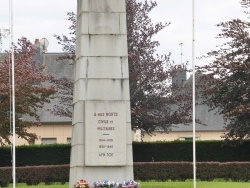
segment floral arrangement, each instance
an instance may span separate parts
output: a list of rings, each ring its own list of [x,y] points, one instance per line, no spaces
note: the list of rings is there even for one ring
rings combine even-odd
[[[120,183],[118,187],[125,188],[139,188],[139,184],[137,182],[130,180],[128,181],[124,181],[121,185]]]
[[[106,180],[102,181],[98,181],[94,182],[94,187],[100,188],[103,187],[112,188],[116,187],[116,183],[113,181]]]
[[[128,182],[128,180],[121,183],[107,180],[103,180],[105,181],[100,181],[94,182],[94,187],[97,188],[103,188],[101,187],[105,188],[103,187],[108,188],[139,188],[139,184],[137,182],[130,180]]]
[[[74,188],[90,188],[86,180],[82,179],[80,179],[74,186]]]

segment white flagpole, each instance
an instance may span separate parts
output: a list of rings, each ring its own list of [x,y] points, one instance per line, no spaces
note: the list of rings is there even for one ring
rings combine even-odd
[[[14,58],[14,50],[13,33],[13,9],[12,0],[10,0],[10,18],[11,32],[10,30],[11,38],[11,48],[12,72],[12,121],[13,125],[12,127],[13,141],[12,146],[13,144],[12,150],[13,148],[12,157],[12,169],[13,183],[13,187],[15,188],[16,186],[16,135],[15,118],[15,75]]]
[[[193,115],[192,119],[193,121],[193,182],[194,188],[196,188],[196,136],[195,131],[196,133],[195,116],[195,0],[192,0],[192,65],[193,79],[192,84],[193,82],[192,89],[192,93],[193,109],[192,107]]]

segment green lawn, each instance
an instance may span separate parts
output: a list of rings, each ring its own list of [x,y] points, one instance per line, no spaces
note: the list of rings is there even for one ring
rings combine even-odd
[[[217,181],[209,182],[204,182],[198,181],[196,187],[199,188],[250,188],[250,182],[215,182]],[[140,182],[140,187],[143,188],[193,188],[193,183],[192,181],[188,181],[186,182]],[[68,188],[68,184],[63,185],[59,184],[47,185],[40,184],[36,186],[28,186],[25,184],[18,184],[17,187],[20,188]],[[12,187],[12,185],[8,186],[11,187]]]
[[[141,184],[141,188],[193,188],[193,182],[142,182]],[[250,187],[250,183],[238,182],[197,182],[197,188],[248,188]]]

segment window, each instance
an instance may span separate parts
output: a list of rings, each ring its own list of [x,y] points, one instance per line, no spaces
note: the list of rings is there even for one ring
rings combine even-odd
[[[67,144],[71,144],[71,138],[69,136],[67,139]]]
[[[56,144],[57,142],[57,138],[42,138],[42,144]]]
[[[193,140],[193,136],[189,135],[191,136],[179,136],[179,140],[186,141],[192,141]],[[196,136],[195,140],[200,140],[200,136]]]
[[[27,142],[29,143],[27,144],[31,145],[34,145],[35,144],[35,140],[31,140]]]

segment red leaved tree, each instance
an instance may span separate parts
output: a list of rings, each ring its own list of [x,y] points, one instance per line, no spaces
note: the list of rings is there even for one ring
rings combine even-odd
[[[37,113],[38,109],[43,107],[44,103],[50,102],[50,98],[56,91],[53,86],[49,86],[44,82],[48,82],[52,77],[43,74],[42,70],[42,66],[34,61],[33,57],[36,52],[32,45],[26,38],[18,39],[18,46],[14,46],[14,50],[15,84],[15,98],[16,118],[15,116],[16,124],[16,135],[19,137],[29,141],[33,141],[36,137],[35,133],[31,133],[27,130],[32,126],[36,126],[40,125],[39,119],[39,115]],[[12,111],[10,103],[11,99],[11,88],[12,88],[10,80],[11,80],[9,68],[11,67],[11,60],[7,52],[6,58],[0,62],[0,144],[11,144],[10,137],[12,134],[10,126],[11,117]],[[21,115],[24,118],[20,118]]]
[[[218,113],[223,115],[226,121],[225,136],[225,140],[236,140],[240,141],[250,138],[250,35],[249,31],[250,27],[249,16],[247,20],[234,19],[230,21],[220,23],[217,27],[222,27],[222,31],[217,37],[227,39],[228,42],[221,45],[220,48],[208,53],[208,57],[213,57],[214,59],[210,64],[199,68],[199,71],[203,72],[206,83],[204,86],[204,92],[205,104],[211,107],[211,109],[217,109]],[[246,8],[250,9],[250,2],[245,0],[240,3]]]

